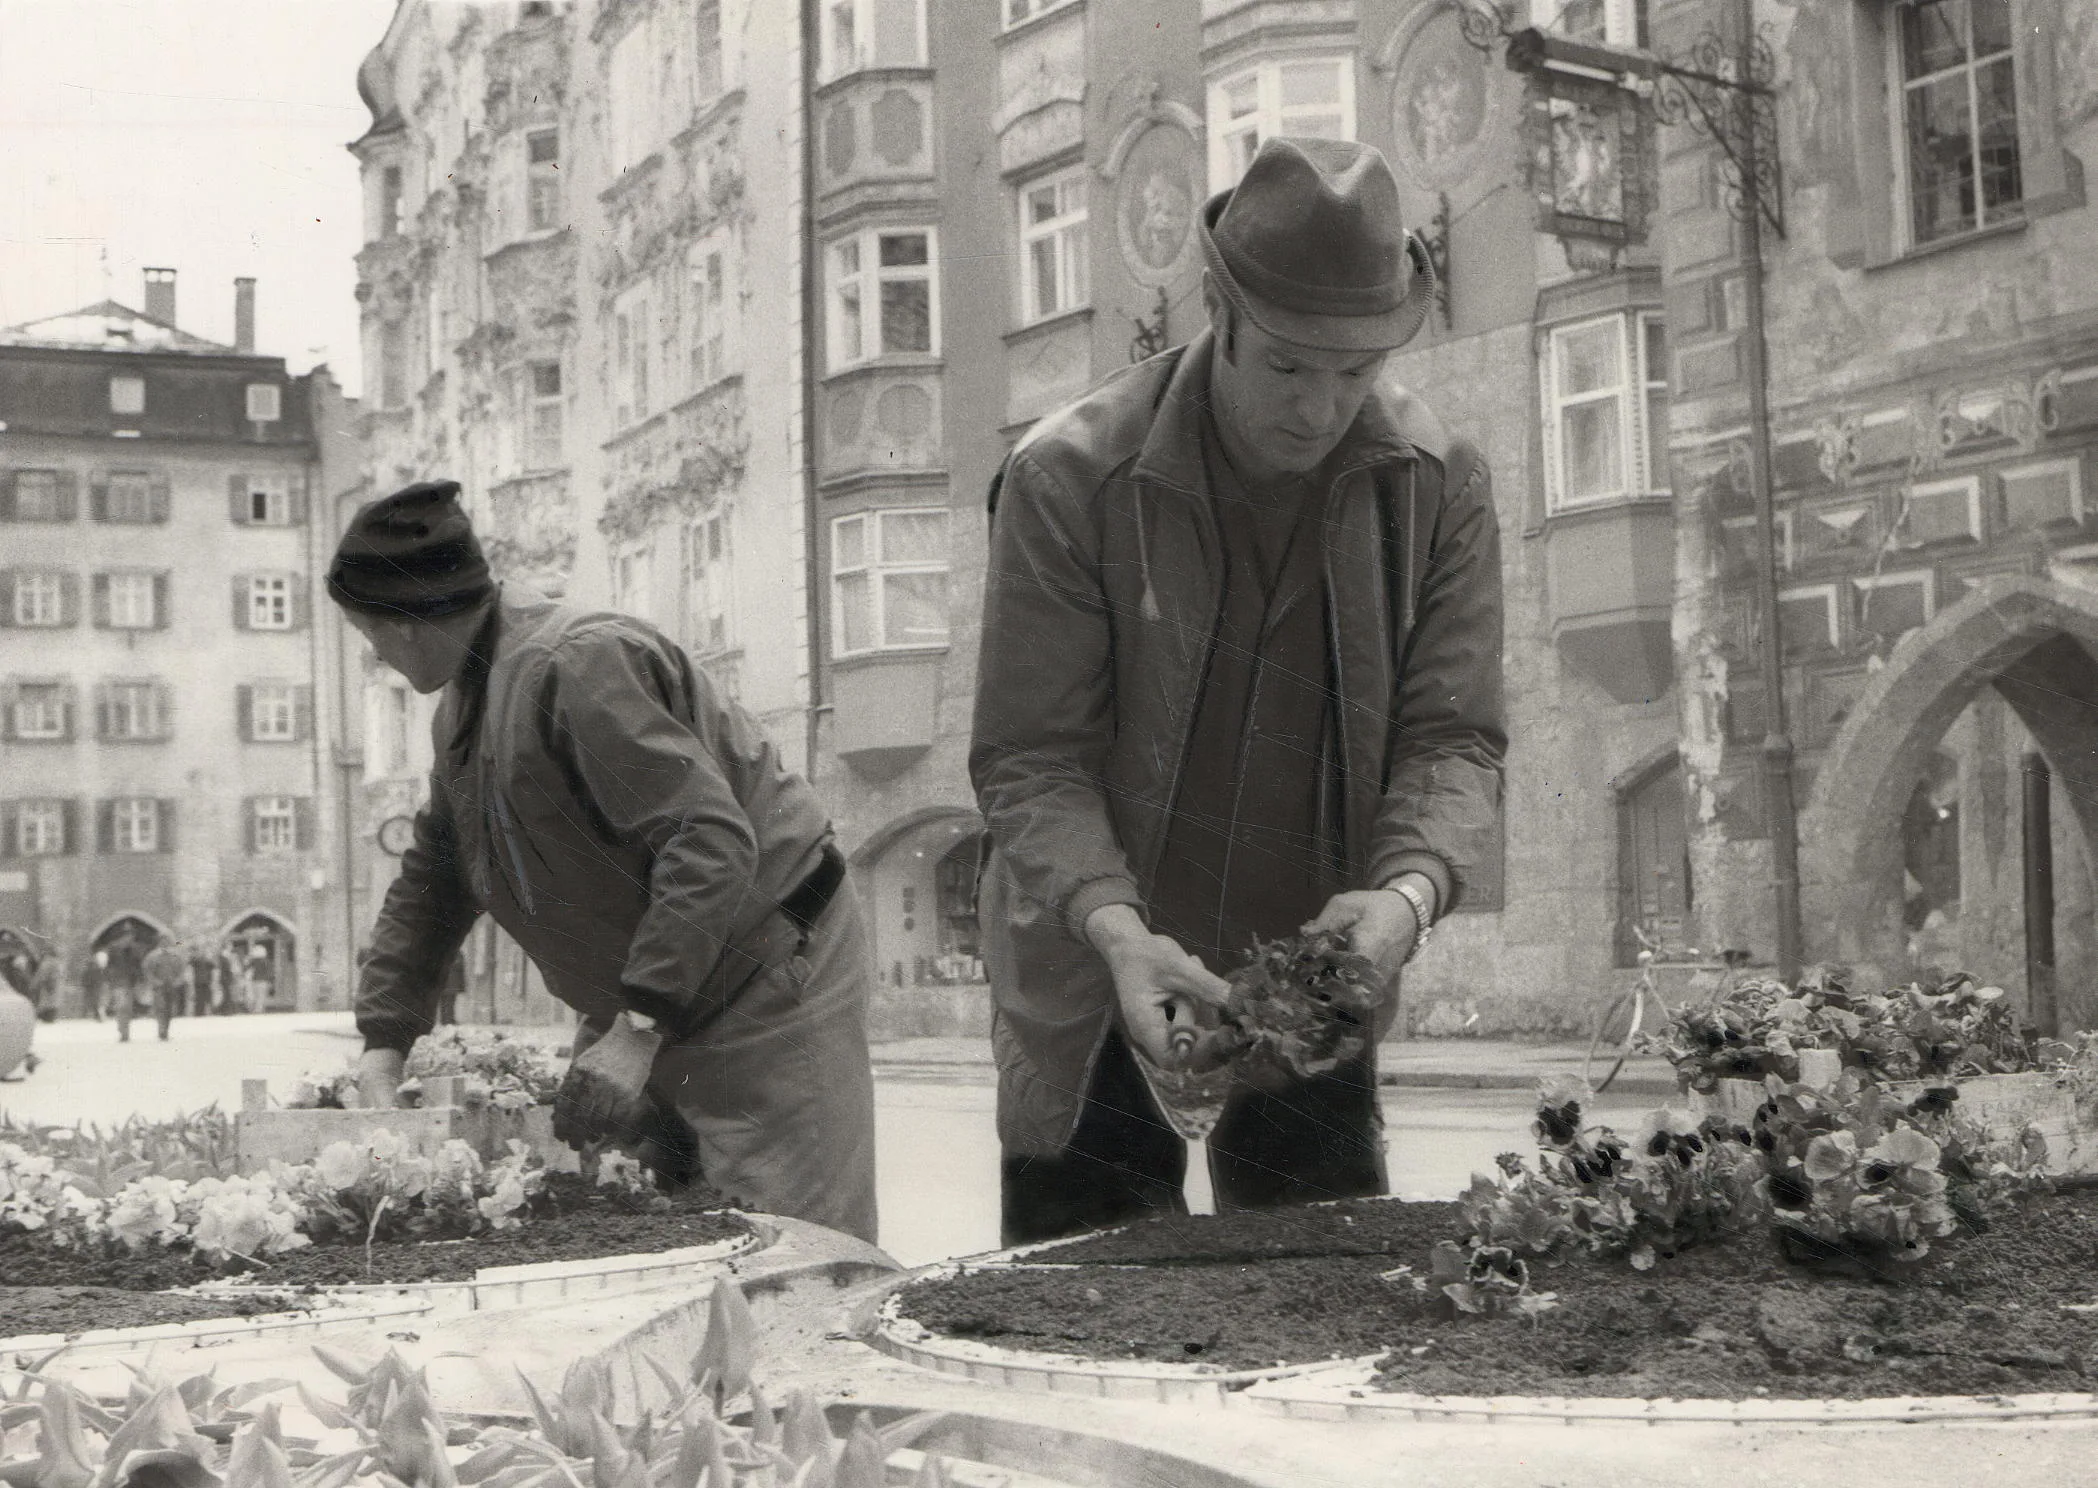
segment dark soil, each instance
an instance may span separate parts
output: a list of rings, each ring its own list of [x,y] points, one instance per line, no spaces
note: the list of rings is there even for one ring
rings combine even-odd
[[[1250,1215],[1155,1220],[1042,1254],[1064,1266],[976,1271],[911,1287],[903,1311],[935,1332],[1024,1350],[1249,1368],[1382,1353],[1381,1388],[1426,1394],[1652,1397],[1849,1397],[2080,1392],[2098,1389],[2098,1314],[2061,1310],[2098,1301],[2098,1191],[2037,1196],[1986,1233],[1937,1242],[1928,1257],[1892,1277],[1829,1276],[1787,1264],[1772,1239],[1758,1235],[1686,1251],[1640,1273],[1621,1260],[1532,1264],[1532,1288],[1557,1293],[1560,1305],[1536,1318],[1451,1316],[1443,1299],[1417,1290],[1432,1244],[1462,1231],[1454,1205],[1369,1201]],[[1381,1279],[1401,1264],[1412,1274]]]
[[[583,1259],[705,1245],[750,1233],[745,1219],[720,1207],[721,1196],[705,1188],[651,1200],[594,1188],[575,1175],[555,1174],[521,1227],[457,1240],[381,1240],[366,1250],[362,1244],[320,1243],[273,1259],[247,1276],[258,1283],[296,1289],[356,1283],[468,1280],[481,1268]],[[34,1331],[65,1331],[202,1317],[247,1315],[257,1309],[242,1301],[222,1303],[200,1298],[172,1299],[150,1295],[233,1274],[179,1248],[95,1255],[49,1246],[32,1234],[0,1235],[0,1336],[29,1330],[6,1326],[25,1305],[53,1306],[34,1299],[43,1289],[87,1289],[93,1307],[114,1307],[125,1292],[132,1295],[141,1312],[122,1321],[54,1321]],[[197,1309],[175,1319],[154,1310],[176,1300]]]
[[[305,1310],[309,1303],[304,1293],[272,1293],[230,1302],[161,1294],[143,1294],[111,1288],[79,1287],[0,1286],[0,1337],[53,1333],[74,1334],[92,1329],[174,1323]]]

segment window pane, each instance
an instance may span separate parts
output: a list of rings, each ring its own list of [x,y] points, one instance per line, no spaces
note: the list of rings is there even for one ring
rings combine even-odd
[[[1647,381],[1665,383],[1667,378],[1665,322],[1658,317],[1647,317],[1642,322],[1645,365],[1644,374]]]
[[[865,517],[854,517],[836,521],[833,525],[833,570],[864,568],[867,560],[866,550]]]
[[[1614,400],[1603,400],[1563,409],[1561,420],[1562,448],[1566,500],[1575,502],[1617,495],[1625,489],[1618,403]]]
[[[529,162],[534,165],[553,164],[558,160],[558,134],[554,131],[533,132],[528,138]]]
[[[1920,243],[1974,226],[1973,157],[1968,98],[1969,80],[1963,72],[1908,91],[1908,154],[1914,235]]]
[[[127,376],[111,377],[110,384],[110,396],[111,412],[121,414],[138,414],[144,411],[144,389],[142,378]]]
[[[1972,0],[1973,52],[1977,60],[2009,50],[2011,44],[2012,20],[2009,0]]]
[[[924,233],[884,234],[879,238],[879,262],[883,268],[924,266],[929,263],[929,237]]]
[[[835,271],[841,276],[857,275],[860,268],[860,246],[857,239],[850,239],[834,246],[833,250]]]
[[[1057,202],[1058,192],[1054,185],[1035,188],[1027,192],[1025,199],[1025,221],[1031,225],[1038,225],[1051,220],[1058,215]]]
[[[881,351],[886,352],[929,352],[931,348],[930,284],[922,279],[899,282],[884,282],[881,287]]]
[[[1235,175],[1242,176],[1249,167],[1258,150],[1262,138],[1258,128],[1248,128],[1231,137],[1229,144]]]
[[[1288,132],[1299,137],[1334,139],[1344,138],[1343,118],[1337,113],[1292,114],[1288,121]]]
[[[848,360],[855,360],[863,355],[863,322],[860,287],[857,281],[839,285],[837,298],[839,323],[837,329],[838,340],[843,356]]]
[[[1607,41],[1607,8],[1603,0],[1566,0],[1563,4],[1555,5],[1556,18],[1552,29],[1570,38],[1601,45]]]
[[[1558,333],[1555,339],[1558,353],[1557,394],[1563,398],[1620,387],[1625,380],[1621,359],[1622,346],[1619,320],[1612,319]]]
[[[834,582],[834,593],[838,609],[840,641],[843,651],[850,652],[872,649],[874,643],[872,622],[870,578],[865,572],[838,578]]]
[[[1900,5],[1904,76],[1914,79],[1957,65],[1967,58],[1963,39],[1965,0],[1928,0],[1924,3]]]
[[[1256,74],[1247,74],[1226,84],[1223,90],[1227,117],[1234,120],[1254,115],[1258,109],[1258,79]]]
[[[1031,310],[1034,316],[1046,316],[1062,308],[1058,292],[1058,243],[1056,239],[1037,239],[1029,245],[1029,269],[1032,292]]]
[[[1340,82],[1339,65],[1328,62],[1284,64],[1280,69],[1281,104],[1285,109],[1303,105],[1336,104],[1340,101]]]
[[[946,600],[947,576],[944,572],[884,574],[884,644],[892,646],[924,645],[944,642],[948,635]]]
[[[532,369],[534,395],[541,397],[559,396],[562,390],[559,363],[534,363]]]
[[[923,512],[889,512],[881,515],[881,560],[886,564],[941,562],[947,558],[947,516],[945,512],[927,511]]]
[[[2011,59],[2007,56],[1977,70],[1975,79],[1981,132],[1979,168],[1982,180],[1984,213],[1992,219],[2004,208],[2017,204],[2022,198],[2014,74]]]

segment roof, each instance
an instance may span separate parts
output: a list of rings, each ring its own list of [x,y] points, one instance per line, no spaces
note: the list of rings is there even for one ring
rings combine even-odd
[[[110,351],[158,352],[185,352],[214,355],[236,355],[233,348],[198,337],[109,299],[90,306],[0,330],[0,346],[32,346]]]

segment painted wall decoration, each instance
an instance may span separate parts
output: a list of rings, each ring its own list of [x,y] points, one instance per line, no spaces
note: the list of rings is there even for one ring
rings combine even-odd
[[[1155,120],[1145,125],[1123,154],[1116,177],[1115,206],[1118,245],[1127,270],[1136,282],[1149,288],[1170,285],[1191,266],[1196,248],[1195,220],[1202,202],[1200,153],[1193,135],[1178,122]]]
[[[1486,56],[1464,41],[1455,4],[1424,5],[1394,36],[1387,53],[1392,77],[1392,132],[1399,168],[1428,190],[1446,190],[1475,173],[1483,145],[1495,134],[1497,94]]]

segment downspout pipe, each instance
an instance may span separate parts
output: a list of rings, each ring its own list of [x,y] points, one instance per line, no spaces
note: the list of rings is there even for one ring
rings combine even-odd
[[[819,251],[815,227],[816,134],[815,65],[812,53],[820,35],[820,0],[801,0],[798,95],[802,121],[799,196],[802,251],[800,292],[802,301],[799,394],[801,402],[802,497],[804,506],[804,571],[808,691],[805,720],[804,776],[812,781],[816,778],[825,675],[823,666],[821,513],[817,481],[817,429],[814,390],[818,365]]]

